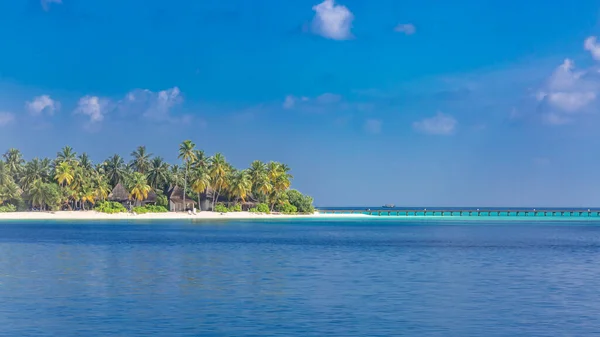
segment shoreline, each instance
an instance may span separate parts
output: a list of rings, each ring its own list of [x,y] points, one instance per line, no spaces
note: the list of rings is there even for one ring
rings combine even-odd
[[[259,214],[247,212],[232,212],[224,213],[205,211],[192,215],[181,212],[155,213],[139,214],[126,213],[107,214],[91,210],[89,211],[67,211],[45,212],[20,212],[0,213],[0,222],[5,221],[66,220],[80,221],[113,220],[205,220],[300,220],[304,219],[321,220],[356,220],[408,222],[412,221],[421,223],[434,222],[438,223],[471,222],[525,222],[529,223],[552,222],[600,222],[600,217],[554,216],[535,217],[531,216],[435,216],[431,215],[389,216],[378,216],[359,213],[320,213],[296,215],[276,214]]]
[[[272,214],[259,214],[247,212],[232,212],[224,213],[204,211],[193,215],[181,212],[155,213],[138,214],[126,213],[107,214],[91,210],[89,211],[67,211],[45,212],[18,212],[0,213],[0,221],[7,220],[206,220],[228,219],[237,220],[266,219],[320,219],[343,218],[363,219],[370,218],[370,215],[360,214],[322,214],[318,213],[302,215]]]

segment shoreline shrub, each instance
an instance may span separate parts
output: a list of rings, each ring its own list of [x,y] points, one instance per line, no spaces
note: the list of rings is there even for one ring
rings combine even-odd
[[[230,211],[228,212],[241,212],[242,210],[242,206],[240,204],[236,204],[231,206],[230,206],[228,210]]]
[[[0,213],[4,213],[15,212],[17,211],[17,207],[14,205],[10,204],[6,203],[8,204],[4,204],[0,205]]]
[[[225,213],[230,212],[228,211],[230,210],[221,203],[217,203],[219,204],[215,205],[214,212]]]

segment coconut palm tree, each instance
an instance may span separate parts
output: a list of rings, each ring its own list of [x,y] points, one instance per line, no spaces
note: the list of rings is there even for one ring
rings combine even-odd
[[[150,185],[153,189],[158,190],[160,186],[167,184],[169,180],[169,165],[160,157],[155,157],[150,164],[150,167],[148,171],[148,180]]]
[[[133,158],[130,163],[130,167],[135,171],[139,172],[143,174],[147,173],[150,167],[150,159],[153,153],[148,153],[145,146],[139,146],[136,150],[131,153],[131,155]]]
[[[187,180],[189,168],[191,163],[193,163],[196,159],[195,144],[190,140],[186,140],[180,144],[178,158],[184,162],[185,168],[184,186],[183,203],[185,208],[186,202],[185,200],[187,191]]]
[[[37,179],[43,183],[48,181],[50,169],[50,160],[46,158],[42,159],[34,158],[34,159],[26,163],[24,167],[24,171],[22,176],[19,182],[23,190],[27,191]]]
[[[134,199],[138,203],[139,203],[147,198],[148,194],[151,190],[150,184],[149,186],[145,175],[139,172],[134,172],[129,180],[129,184],[128,189],[130,192],[130,198]]]
[[[123,180],[123,177],[125,173],[125,163],[122,157],[117,154],[115,154],[107,160],[104,164],[104,170],[107,177],[110,183],[113,187]]]
[[[91,178],[93,183],[96,198],[105,201],[109,194],[111,190],[109,184],[103,175],[96,171],[95,170]]]
[[[67,162],[63,160],[56,168],[56,173],[54,177],[54,178],[60,185],[64,187],[65,186],[71,185],[74,179],[74,170],[72,166]]]
[[[69,164],[73,164],[76,160],[76,152],[74,152],[72,147],[68,146],[65,146],[61,151],[57,153],[56,163],[59,164],[62,162],[68,162]]]
[[[92,184],[87,184],[82,187],[80,194],[81,205],[83,210],[85,210],[85,206],[86,202],[88,202],[94,206],[97,195],[97,191]]]
[[[264,198],[271,192],[272,188],[269,178],[267,170],[267,165],[259,160],[256,160],[252,162],[250,167],[248,171],[252,185],[252,193],[254,197],[264,203]]]
[[[93,168],[93,164],[89,157],[87,153],[82,153],[79,157],[79,165],[86,171],[91,171]]]
[[[8,170],[11,175],[15,181],[18,181],[23,170],[23,166],[25,162],[20,151],[14,148],[10,148],[3,156],[6,162]]]
[[[228,188],[231,195],[235,200],[240,199],[245,202],[247,195],[251,193],[252,185],[250,176],[247,170],[243,170],[239,171],[235,171],[232,173],[230,182]]]
[[[229,166],[224,156],[220,153],[216,153],[213,157],[210,158],[209,170],[208,172],[210,176],[211,180],[211,185],[213,188],[213,197],[212,208],[214,209],[217,200],[222,190],[226,189],[227,185],[227,177]]]
[[[194,192],[198,194],[198,203],[200,207],[202,201],[201,194],[206,194],[207,189],[210,188],[211,178],[206,168],[200,167],[196,167],[192,173],[191,178],[191,187]]]

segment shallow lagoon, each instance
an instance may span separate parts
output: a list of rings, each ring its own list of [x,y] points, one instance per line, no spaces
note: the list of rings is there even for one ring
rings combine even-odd
[[[245,221],[191,221],[69,222],[7,222],[0,225],[0,336],[102,336],[110,335],[211,336],[381,336],[400,335],[425,336],[581,336],[600,332],[598,290],[600,286],[600,222],[485,222],[435,221],[419,222],[367,219],[363,220]]]

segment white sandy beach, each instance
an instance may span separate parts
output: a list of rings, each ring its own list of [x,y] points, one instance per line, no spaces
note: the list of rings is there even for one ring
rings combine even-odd
[[[260,214],[245,212],[232,212],[228,213],[208,212],[199,212],[195,215],[191,215],[187,213],[177,213],[173,212],[165,213],[132,214],[128,213],[107,214],[94,211],[58,211],[56,212],[20,212],[0,213],[0,221],[5,220],[125,220],[134,220],[138,219],[153,220],[184,219],[196,219],[200,220],[205,219],[280,219],[327,218],[363,218],[369,216],[362,214],[322,214],[316,213],[309,215]]]

